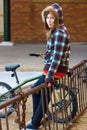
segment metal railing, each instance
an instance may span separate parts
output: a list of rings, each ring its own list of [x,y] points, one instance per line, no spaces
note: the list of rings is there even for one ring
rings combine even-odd
[[[64,76],[64,77],[58,80],[56,80],[57,84],[56,87],[48,88],[47,89],[47,85],[45,83],[33,89],[28,88],[22,91],[20,94],[9,100],[0,104],[0,110],[2,110],[4,108],[6,114],[7,110],[7,106],[11,104],[15,104],[16,102],[16,109],[10,116],[6,116],[6,119],[0,118],[0,130],[11,130],[15,128],[17,130],[21,130],[21,128],[24,128],[26,124],[31,117],[33,112],[32,109],[32,94],[41,92],[42,102],[43,117],[41,123],[42,127],[41,130],[68,130],[70,126],[71,127],[74,122],[84,111],[87,107],[87,60],[83,60],[78,64],[70,69],[70,72]],[[58,86],[60,83],[60,87]],[[48,95],[49,92],[49,97]],[[68,94],[68,98],[67,96]],[[44,100],[45,98],[45,102]]]

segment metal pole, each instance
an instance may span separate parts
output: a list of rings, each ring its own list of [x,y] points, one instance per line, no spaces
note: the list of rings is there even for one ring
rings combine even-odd
[[[10,41],[10,0],[4,0],[4,41]]]

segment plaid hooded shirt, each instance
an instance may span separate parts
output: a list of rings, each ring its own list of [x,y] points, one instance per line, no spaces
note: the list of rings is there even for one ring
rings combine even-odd
[[[67,72],[69,64],[70,48],[69,39],[70,37],[68,32],[67,29],[63,23],[60,23],[60,26],[53,31],[50,38],[47,42],[47,50],[44,55],[44,63],[45,65],[43,70],[43,74],[46,75],[46,80],[57,78],[59,78],[60,75],[60,77],[62,76]],[[63,16],[62,9],[59,4],[55,3],[56,4],[52,4],[52,5],[47,7],[42,13],[43,19],[44,21],[44,12],[51,9],[51,8],[55,10],[58,14],[59,18],[60,21],[58,22],[63,21]]]

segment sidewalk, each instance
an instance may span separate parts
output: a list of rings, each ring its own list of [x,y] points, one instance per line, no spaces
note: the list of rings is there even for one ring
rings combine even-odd
[[[4,71],[4,68],[6,65],[19,63],[21,66],[19,70],[24,71],[41,71],[43,67],[43,59],[42,59],[39,57],[35,57],[29,56],[29,53],[44,53],[46,48],[46,44],[44,43],[16,43],[12,46],[0,46],[0,71]],[[71,67],[75,65],[81,61],[85,59],[87,59],[87,43],[71,43],[71,52],[70,63],[70,67]]]
[[[20,69],[18,70],[27,71],[37,71],[35,70],[39,71],[42,70],[43,66],[43,59],[42,59],[39,57],[35,57],[29,56],[29,53],[44,53],[45,49],[45,44],[43,43],[44,44],[35,43],[37,44],[33,43],[15,43],[14,46],[0,46],[0,70],[4,70],[4,67],[7,65],[12,64],[16,64],[16,63],[21,65]]]

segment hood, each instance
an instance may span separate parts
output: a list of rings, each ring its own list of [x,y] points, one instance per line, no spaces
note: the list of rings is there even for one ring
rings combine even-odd
[[[46,16],[47,15],[45,15],[47,11],[51,11],[55,12],[55,13],[59,20],[59,24],[62,24],[63,22],[63,10],[61,6],[57,3],[55,3],[51,5],[46,7],[42,12],[42,18],[43,22],[45,22]]]

